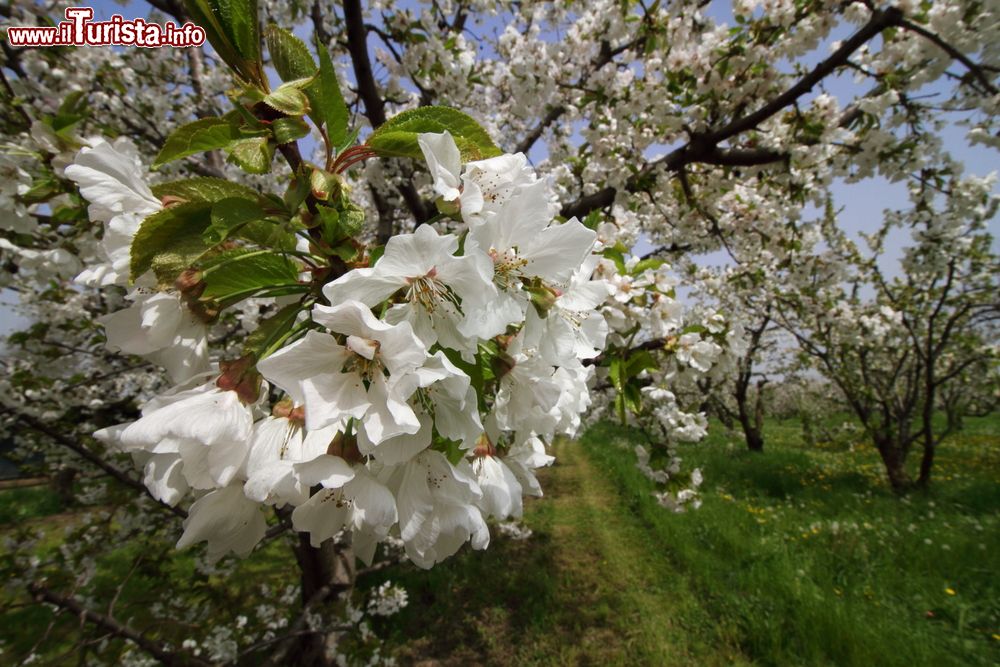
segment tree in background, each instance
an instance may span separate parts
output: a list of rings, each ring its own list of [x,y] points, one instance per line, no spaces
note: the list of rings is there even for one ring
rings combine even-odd
[[[908,211],[889,213],[881,229],[866,238],[870,254],[865,254],[829,221],[823,225],[829,248],[808,260],[814,283],[806,289],[787,291],[781,298],[784,323],[818,370],[837,387],[879,451],[893,489],[904,490],[913,483],[905,465],[914,444],[923,449],[917,484],[925,487],[930,481],[936,447],[952,427],[936,421],[934,413],[945,391],[964,393],[971,398],[979,391],[972,383],[959,384],[966,369],[990,367],[996,363],[995,346],[989,342],[1000,307],[995,298],[1000,284],[997,256],[991,250],[992,239],[985,226],[995,213],[998,199],[990,193],[991,180],[925,173],[910,189],[914,207]],[[886,236],[898,227],[910,232],[914,243],[904,249],[903,275],[888,278],[883,267]]]

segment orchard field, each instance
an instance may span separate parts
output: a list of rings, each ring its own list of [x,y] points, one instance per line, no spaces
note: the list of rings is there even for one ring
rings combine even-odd
[[[400,564],[359,578],[359,588],[371,589],[388,580],[407,589],[410,603],[398,614],[376,624],[375,631],[384,638],[383,655],[394,656],[400,664],[445,665],[993,665],[1000,659],[1000,588],[996,560],[1000,540],[1000,416],[974,418],[941,448],[938,484],[929,492],[900,497],[889,491],[876,454],[858,437],[806,446],[798,419],[766,421],[767,451],[749,453],[740,439],[715,422],[708,441],[682,449],[685,461],[704,469],[703,506],[694,513],[668,514],[653,500],[652,485],[619,450],[644,441],[643,433],[608,423],[596,424],[577,441],[561,440],[555,447],[557,462],[540,475],[548,496],[529,502],[523,526],[532,532],[526,539],[501,535],[486,553],[465,551],[430,572]],[[0,518],[7,536],[16,520],[45,525],[52,538],[42,549],[57,548],[61,530],[80,510],[65,511],[46,487],[0,491]],[[49,628],[52,613],[18,608],[9,594],[4,600],[2,646],[15,655],[45,634],[58,639],[61,627]],[[241,575],[272,581],[275,591],[294,583],[275,548],[241,568]],[[180,585],[190,573],[190,558],[178,554],[162,570]],[[137,558],[133,550],[123,548],[102,565],[108,577]],[[120,600],[119,608],[142,618],[142,585]],[[44,657],[53,664],[72,663],[51,640]],[[227,584],[235,605],[246,601],[236,575]],[[135,577],[156,586],[152,571]],[[841,415],[828,419],[832,426],[845,421]]]

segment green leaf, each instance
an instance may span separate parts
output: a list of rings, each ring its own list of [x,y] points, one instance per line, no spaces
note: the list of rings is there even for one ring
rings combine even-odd
[[[647,270],[656,270],[665,263],[666,260],[654,258],[649,258],[638,261],[633,268],[631,274],[633,276],[638,276]]]
[[[26,204],[42,203],[47,201],[57,195],[62,194],[63,188],[57,180],[50,176],[43,176],[34,181],[28,191],[20,196],[21,201]]]
[[[316,45],[319,58],[319,70],[318,77],[306,91],[312,107],[312,116],[317,123],[325,125],[327,129],[327,135],[332,146],[337,147],[343,145],[348,138],[349,111],[343,97],[332,61],[326,49],[317,39]]]
[[[453,465],[457,465],[469,454],[468,450],[463,448],[461,442],[448,439],[440,435],[435,428],[433,435],[433,441],[432,448],[437,451],[442,453]]]
[[[228,148],[229,160],[237,165],[245,171],[254,174],[261,174],[269,172],[274,152],[274,145],[265,137],[253,137],[234,142]]]
[[[233,117],[227,118],[213,117],[198,120],[180,127],[170,135],[151,166],[155,168],[175,160],[209,150],[227,148],[242,137],[238,124]]]
[[[642,350],[629,356],[624,370],[627,378],[632,378],[647,370],[652,370],[658,368],[658,364],[653,356],[649,351]]]
[[[225,240],[234,232],[250,222],[264,218],[264,213],[261,207],[256,202],[241,198],[232,197],[218,200],[213,206],[211,212],[211,223],[201,235],[205,242],[212,244],[218,244]]]
[[[185,5],[188,13],[194,23],[205,29],[208,40],[218,54],[243,80],[266,88],[266,81],[261,64],[260,41],[257,0],[186,0]]]
[[[637,385],[633,383],[627,383],[624,389],[623,396],[623,401],[625,406],[634,413],[639,413],[642,408],[642,397],[641,388]]]
[[[370,266],[374,266],[377,261],[384,255],[385,249],[385,245],[381,245],[368,249],[368,261]]]
[[[306,228],[294,221],[276,219],[272,217],[264,219],[251,221],[236,230],[233,235],[251,242],[262,247],[288,251],[294,250],[297,246],[296,229],[302,230]]]
[[[206,286],[201,298],[215,299],[221,301],[246,296],[268,288],[298,284],[298,266],[285,256],[268,250],[246,251],[229,251],[212,260],[212,265],[202,271]]]
[[[363,210],[353,205],[343,210],[338,210],[332,207],[318,205],[317,209],[322,231],[323,238],[331,244],[335,244],[342,240],[355,237],[363,227],[365,218]]]
[[[271,316],[261,321],[258,327],[246,338],[243,349],[244,354],[252,354],[259,359],[292,328],[295,323],[298,314],[303,308],[302,304],[298,302],[287,305]]]
[[[308,135],[310,131],[309,125],[300,117],[284,117],[274,121],[271,126],[271,130],[277,144],[283,144],[295,141]]]
[[[133,239],[130,251],[131,256],[130,271],[131,280],[134,281],[153,267],[154,259],[160,258],[161,270],[165,272],[184,257],[189,257],[199,246],[203,251],[208,249],[202,240],[202,234],[210,222],[211,204],[203,202],[189,202],[168,207],[150,215],[144,219]]]
[[[625,363],[623,359],[619,357],[614,357],[610,360],[609,367],[609,378],[615,391],[614,404],[615,410],[621,423],[625,424],[627,420],[627,409],[625,393],[626,381],[627,380]]]
[[[290,32],[271,23],[266,30],[265,37],[273,66],[283,81],[291,81],[313,77],[317,72],[317,67],[305,43]]]
[[[376,130],[368,139],[366,144],[381,156],[421,158],[423,154],[417,142],[417,136],[422,133],[440,133],[447,131],[452,135],[464,161],[476,160],[501,155],[500,151],[486,132],[472,117],[457,110],[446,107],[438,107],[430,106],[405,111],[390,119]]]
[[[612,260],[616,267],[617,271],[621,274],[627,274],[624,253],[618,244],[618,245],[604,249],[601,253],[605,258]]]
[[[583,225],[589,229],[596,231],[600,224],[604,220],[604,215],[600,209],[592,211],[581,221]]]
[[[355,144],[360,132],[360,128],[355,128],[353,131],[349,132],[345,138],[340,144],[335,146],[335,153],[338,155]],[[334,143],[331,139],[331,143]]]
[[[310,83],[311,79],[301,79],[283,84],[276,90],[265,96],[263,102],[273,109],[294,116],[301,116],[307,114],[310,109],[308,99],[302,89]]]
[[[217,202],[222,199],[237,197],[242,199],[253,200],[258,199],[258,194],[249,187],[223,179],[208,177],[196,177],[171,182],[158,184],[151,187],[154,196],[161,199],[168,196],[187,201]]]

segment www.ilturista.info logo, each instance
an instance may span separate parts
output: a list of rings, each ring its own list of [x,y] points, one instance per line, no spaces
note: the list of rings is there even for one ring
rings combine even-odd
[[[55,26],[32,26],[8,27],[7,34],[9,43],[13,46],[30,46],[35,47],[76,45],[85,46],[135,46],[148,48],[165,47],[186,47],[202,45],[206,38],[205,30],[189,21],[181,27],[170,21],[162,25],[139,18],[127,20],[120,15],[113,15],[110,20],[93,22],[94,9],[86,7],[71,7],[64,10],[66,19]]]

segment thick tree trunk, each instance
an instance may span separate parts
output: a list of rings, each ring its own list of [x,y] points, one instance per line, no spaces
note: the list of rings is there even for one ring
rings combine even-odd
[[[301,573],[302,600],[303,608],[308,607],[310,613],[322,615],[323,604],[348,594],[353,589],[356,573],[353,552],[349,545],[337,544],[333,539],[327,540],[318,548],[311,545],[309,535],[301,532],[298,537],[299,542],[294,549]],[[309,667],[330,667],[333,663],[329,658],[328,646],[332,634],[317,632],[297,636],[281,664]]]
[[[761,431],[747,419],[745,420],[741,418],[741,423],[747,444],[749,450],[755,452],[762,452],[764,448],[764,440]]]
[[[921,460],[919,477],[917,483],[921,487],[929,487],[936,448],[933,439],[928,438],[924,444],[923,454]]]
[[[893,490],[897,493],[903,493],[912,487],[912,482],[905,468],[906,453],[889,438],[876,440],[876,445],[886,469],[888,480]]]
[[[750,416],[749,405],[749,398],[747,389],[749,378],[737,385],[736,397],[738,412],[738,417],[749,450],[755,452],[762,452],[764,443],[762,433],[762,412],[758,415],[762,408],[759,399],[754,415]]]

